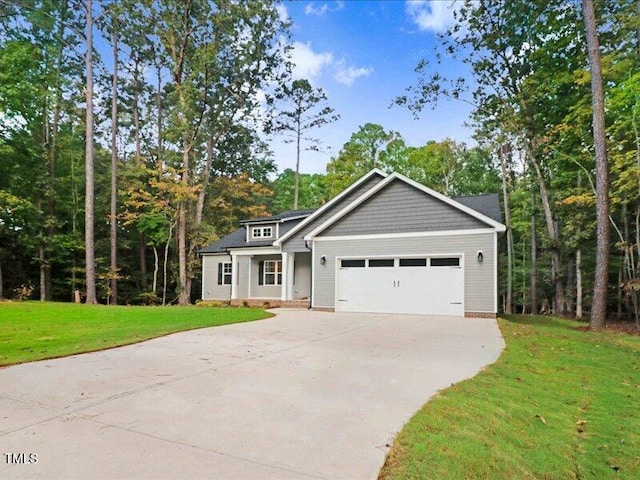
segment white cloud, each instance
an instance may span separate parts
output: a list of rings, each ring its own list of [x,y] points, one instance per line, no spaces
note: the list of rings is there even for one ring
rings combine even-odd
[[[324,69],[332,65],[333,61],[333,54],[330,52],[314,52],[311,46],[310,42],[304,43],[294,41],[291,53],[291,60],[293,64],[293,77],[296,79],[308,79],[312,84],[317,79]]]
[[[344,7],[344,1],[336,1],[334,8],[330,7],[328,3],[324,3],[318,7],[313,3],[308,3],[305,8],[305,14],[312,15],[320,17],[324,16],[328,12],[333,12],[342,10]]]
[[[276,4],[276,10],[279,16],[281,21],[286,22],[288,22],[290,19],[286,6],[282,4],[278,4],[277,6]]]
[[[335,80],[347,86],[351,86],[357,78],[369,76],[373,72],[373,68],[369,67],[348,67],[340,66],[337,71],[335,76]]]
[[[448,1],[408,0],[406,4],[406,11],[412,21],[418,26],[421,31],[431,31],[435,33],[443,33],[455,23],[454,15],[454,11],[461,7],[461,2]]]

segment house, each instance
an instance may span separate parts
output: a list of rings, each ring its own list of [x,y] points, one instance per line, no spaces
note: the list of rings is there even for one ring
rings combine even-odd
[[[495,317],[497,312],[497,255],[498,233],[505,232],[497,195],[449,198],[397,173],[388,175],[378,170],[373,170],[316,211],[288,211],[278,215],[242,221],[239,229],[200,251],[202,259],[202,300],[230,300],[232,304],[303,306],[321,310],[340,311]]]

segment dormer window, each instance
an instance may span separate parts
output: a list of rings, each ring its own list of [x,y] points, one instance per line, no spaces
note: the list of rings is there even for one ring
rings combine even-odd
[[[252,239],[272,238],[273,234],[273,227],[269,226],[267,227],[253,227],[251,231],[252,231]]]

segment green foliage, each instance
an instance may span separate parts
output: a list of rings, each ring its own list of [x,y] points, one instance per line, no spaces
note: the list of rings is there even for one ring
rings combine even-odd
[[[327,197],[326,176],[319,174],[300,174],[299,183],[300,181],[299,201],[298,208],[302,210],[318,208],[328,200]],[[286,169],[279,174],[273,182],[270,187],[273,192],[270,210],[274,213],[279,213],[291,209],[293,203],[295,184],[295,172],[290,169]]]

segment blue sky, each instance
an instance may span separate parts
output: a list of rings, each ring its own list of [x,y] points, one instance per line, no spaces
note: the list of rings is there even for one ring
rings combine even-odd
[[[337,122],[312,132],[328,149],[321,153],[310,151],[302,152],[301,173],[322,173],[330,158],[337,155],[341,147],[360,126],[368,122],[380,124],[387,130],[396,130],[403,136],[408,145],[419,146],[430,140],[441,140],[448,137],[470,143],[471,132],[464,124],[470,114],[470,106],[460,101],[444,101],[434,110],[425,110],[417,121],[406,108],[390,106],[395,97],[404,93],[407,87],[416,83],[418,77],[414,70],[420,58],[434,59],[438,33],[443,33],[453,20],[450,1],[353,0],[337,1],[284,1],[280,13],[289,17],[292,22],[294,77],[309,79],[313,86],[324,88],[330,104],[341,117]],[[295,147],[276,138],[271,143],[279,169],[295,168]],[[437,67],[442,76],[468,76],[468,66],[448,57]]]

